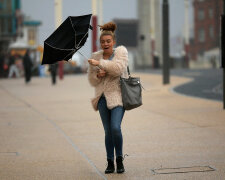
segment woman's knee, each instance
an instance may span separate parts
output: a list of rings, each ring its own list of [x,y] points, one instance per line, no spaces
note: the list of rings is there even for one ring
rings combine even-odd
[[[111,137],[111,131],[110,127],[106,126],[104,126],[104,129],[105,135],[110,135]]]
[[[120,126],[115,126],[111,127],[112,134],[115,135],[120,135],[121,134],[121,130]]]

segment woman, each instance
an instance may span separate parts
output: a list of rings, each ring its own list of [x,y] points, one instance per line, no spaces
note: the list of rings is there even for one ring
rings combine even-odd
[[[101,51],[93,53],[92,57],[88,60],[89,64],[88,76],[90,84],[95,87],[95,98],[93,98],[92,103],[94,109],[99,111],[100,115],[103,125],[105,133],[105,144],[107,156],[108,165],[105,171],[106,174],[115,172],[114,161],[114,150],[115,148],[116,155],[117,173],[123,173],[125,170],[123,164],[123,139],[121,131],[121,124],[125,111],[123,107],[121,93],[120,85],[119,84],[120,76],[124,77],[128,77],[127,70],[128,58],[128,54],[127,50],[124,46],[120,46],[114,49],[113,48],[115,44],[115,35],[116,25],[112,21],[100,27],[101,32],[100,39]]]

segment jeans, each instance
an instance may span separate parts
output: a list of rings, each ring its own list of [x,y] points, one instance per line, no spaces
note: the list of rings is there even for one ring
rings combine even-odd
[[[107,160],[108,159],[114,160],[114,148],[116,152],[116,157],[124,155],[123,154],[122,150],[123,146],[123,139],[121,129],[121,125],[125,110],[124,109],[122,106],[118,106],[112,109],[111,110],[107,108],[106,100],[104,96],[102,96],[99,101],[98,104],[98,108],[101,118],[105,133],[105,144],[107,156]]]

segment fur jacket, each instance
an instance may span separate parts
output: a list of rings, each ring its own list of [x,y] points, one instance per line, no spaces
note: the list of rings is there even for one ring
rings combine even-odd
[[[112,60],[104,60],[103,57],[103,50],[93,53],[91,58],[100,61],[100,63],[98,67],[95,66],[89,65],[88,72],[88,79],[90,83],[94,88],[95,86],[95,96],[92,100],[92,104],[93,108],[97,111],[98,109],[97,105],[99,100],[103,93],[106,99],[108,109],[112,109],[117,106],[123,106],[122,101],[120,83],[120,76],[123,77],[127,78],[128,76],[127,70],[128,60],[128,54],[127,49],[123,46],[119,46],[115,48],[114,55],[114,56]],[[106,71],[106,76],[102,78],[97,78],[97,72],[99,66],[102,69]]]

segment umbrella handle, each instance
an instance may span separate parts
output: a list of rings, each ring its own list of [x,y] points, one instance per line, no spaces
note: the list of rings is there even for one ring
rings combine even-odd
[[[77,52],[83,56],[84,58],[88,60],[90,58],[87,58],[84,54],[79,51],[81,50],[77,50]]]
[[[81,54],[87,61],[89,58],[87,58],[84,54],[79,51],[81,50],[77,50],[77,52]],[[99,69],[102,69],[98,66],[95,66]]]

